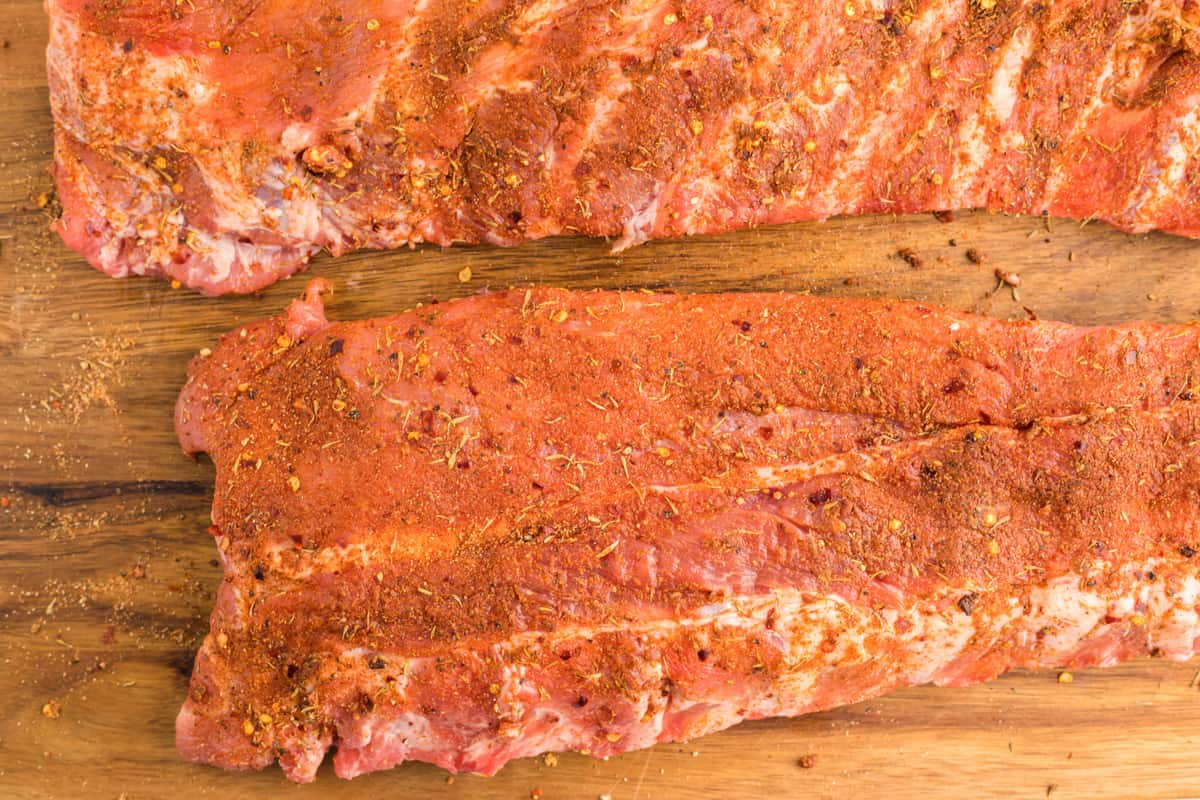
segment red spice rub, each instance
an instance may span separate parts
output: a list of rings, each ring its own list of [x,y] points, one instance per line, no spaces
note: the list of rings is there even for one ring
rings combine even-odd
[[[185,756],[226,766],[261,766],[278,757],[293,778],[307,780],[332,742],[340,774],[351,775],[414,758],[489,773],[513,757],[569,747],[601,755],[714,730],[746,717],[801,713],[917,682],[970,683],[1018,666],[1107,663],[1153,649],[1175,657],[1190,655],[1196,634],[1197,413],[1192,377],[1200,372],[1200,329],[1144,324],[1088,329],[1047,322],[1006,323],[905,302],[821,299],[785,294],[696,295],[512,290],[361,322],[328,323],[316,281],[285,316],[241,327],[193,365],[176,417],[185,450],[209,452],[218,468],[212,525],[227,573],[178,730]]]
[[[56,174],[65,213],[58,227],[68,244],[111,275],[163,273],[211,293],[252,291],[300,268],[315,252],[463,241],[511,244],[560,233],[620,237],[620,243],[855,213],[895,213],[971,207],[1106,220],[1126,230],[1200,234],[1200,7],[1194,2],[908,0],[890,5],[857,0],[596,2],[308,0],[188,2],[51,0],[50,83],[57,127]]]

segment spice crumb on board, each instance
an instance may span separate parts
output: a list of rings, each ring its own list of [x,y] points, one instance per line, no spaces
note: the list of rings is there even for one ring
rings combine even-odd
[[[219,570],[203,561],[191,561],[179,552],[178,542],[145,540],[131,552],[122,545],[120,563],[96,564],[79,577],[67,578],[73,552],[91,552],[146,526],[154,527],[171,512],[155,495],[115,494],[60,506],[37,497],[18,494],[11,498],[5,517],[19,545],[39,553],[46,570],[32,571],[8,591],[12,603],[3,618],[19,625],[19,637],[4,653],[5,672],[9,675],[8,691],[37,687],[59,695],[51,700],[26,691],[30,711],[52,721],[61,717],[71,695],[86,702],[92,691],[117,691],[137,684],[121,674],[121,663],[130,652],[156,652],[166,661],[181,651],[190,654],[198,645],[206,625],[202,610],[212,604],[212,578]],[[64,550],[58,541],[77,538],[89,543]]]
[[[67,372],[41,395],[26,396],[19,409],[30,423],[28,416],[30,409],[64,418],[68,423],[74,425],[80,423],[83,417],[93,406],[102,405],[115,412],[117,407],[111,391],[124,383],[123,369],[131,349],[137,345],[137,339],[131,335],[118,335],[110,337],[93,336],[85,342],[79,356],[62,361]]]
[[[1015,272],[1010,272],[997,268],[994,273],[998,281],[1011,287],[1015,288],[1021,286],[1021,278],[1019,274]]]
[[[906,262],[912,269],[921,269],[924,265],[924,259],[919,256],[913,248],[907,247],[901,247],[896,252],[897,257]]]
[[[797,761],[798,766],[804,769],[811,769],[817,766],[819,759],[818,754],[807,754],[800,757]]]
[[[994,271],[994,275],[997,281],[992,293],[994,294],[1005,288],[1009,288],[1013,302],[1020,302],[1021,299],[1018,293],[1018,289],[1022,282],[1021,277],[1018,273],[997,268]]]

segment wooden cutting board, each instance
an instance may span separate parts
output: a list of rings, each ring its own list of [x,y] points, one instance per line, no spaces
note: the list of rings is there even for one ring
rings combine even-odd
[[[259,774],[231,774],[183,763],[173,752],[173,723],[220,575],[207,526],[213,470],[181,455],[172,432],[172,406],[190,356],[239,322],[277,312],[303,288],[303,278],[283,282],[256,296],[213,300],[148,279],[114,281],[91,269],[46,230],[55,203],[48,173],[52,142],[43,57],[47,26],[38,0],[4,0],[0,14],[0,455],[0,797],[301,796],[273,768]],[[496,778],[458,777],[419,763],[344,783],[323,769],[315,790],[328,797],[560,798],[857,797],[1164,797],[1200,794],[1200,691],[1197,666],[1145,660],[1114,669],[1081,672],[1063,684],[1054,672],[1017,674],[965,691],[921,688],[802,719],[755,722],[684,745],[665,745],[602,762],[574,754],[510,764]],[[429,248],[319,260],[312,271],[333,280],[332,317],[360,318],[495,288],[539,282],[575,287],[646,287],[696,291],[760,289],[913,297],[1002,317],[1037,316],[1086,323],[1200,317],[1200,243],[1159,235],[1131,237],[1099,225],[962,213],[949,223],[923,217],[852,219],[645,245],[614,257],[604,242],[566,239],[511,248]],[[1020,274],[1020,289],[996,291],[995,269]]]

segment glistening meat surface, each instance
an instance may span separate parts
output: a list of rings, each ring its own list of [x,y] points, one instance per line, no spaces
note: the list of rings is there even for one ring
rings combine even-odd
[[[57,226],[66,242],[111,275],[161,273],[212,293],[252,291],[300,268],[318,249],[388,248],[421,241],[511,244],[559,233],[619,237],[616,244],[853,213],[894,213],[974,207],[1105,220],[1125,230],[1200,235],[1200,9],[1195,0],[747,0],[432,0],[200,0],[46,1],[52,25],[48,58],[56,134],[56,177],[65,213]]]
[[[708,733],[746,719],[811,712],[914,684],[967,685],[1016,667],[1105,665],[1142,654],[1187,659],[1200,636],[1198,540],[1200,327],[1142,324],[1088,329],[1047,322],[1001,322],[912,303],[823,299],[787,294],[692,295],[517,290],[424,307],[388,318],[339,324],[326,321],[317,280],[284,316],[241,327],[193,364],[176,412],[183,448],[210,453],[217,470],[212,529],[226,573],[177,726],[178,749],[189,759],[231,768],[261,768],[277,760],[292,780],[309,781],[332,746],[337,774],[347,777],[413,760],[490,774],[511,759],[557,749],[602,756]]]

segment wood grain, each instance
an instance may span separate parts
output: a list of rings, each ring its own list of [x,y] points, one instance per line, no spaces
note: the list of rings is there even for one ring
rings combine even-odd
[[[296,796],[276,770],[239,776],[179,762],[173,750],[173,721],[219,576],[206,528],[212,469],[181,456],[171,429],[172,405],[190,355],[242,320],[278,312],[304,285],[297,278],[250,297],[211,300],[150,280],[113,281],[88,268],[45,229],[54,203],[49,175],[50,129],[42,52],[47,31],[38,0],[7,0],[0,13],[0,283],[0,591],[0,797]],[[344,783],[325,769],[315,790],[332,797],[524,798],[539,786],[547,798],[854,797],[1172,797],[1200,792],[1193,748],[1200,735],[1200,699],[1195,666],[1143,661],[1057,683],[1055,673],[1020,673],[968,690],[915,689],[828,713],[748,724],[686,745],[663,746],[603,762],[568,754],[552,767],[537,759],[511,764],[496,778],[457,777],[418,764]],[[1159,235],[1131,237],[1097,225],[960,213],[948,224],[929,217],[852,219],[650,244],[613,256],[603,241],[557,239],[511,250],[426,248],[319,260],[312,270],[335,283],[330,313],[343,319],[381,314],[422,302],[534,281],[573,287],[646,287],[701,291],[757,289],[913,297],[1008,318],[1029,313],[1081,323],[1186,319],[1200,315],[1200,243]],[[996,268],[1021,274],[1019,296],[996,290]],[[816,765],[802,769],[797,759],[813,753]],[[464,284],[456,276],[469,265],[474,277]]]

